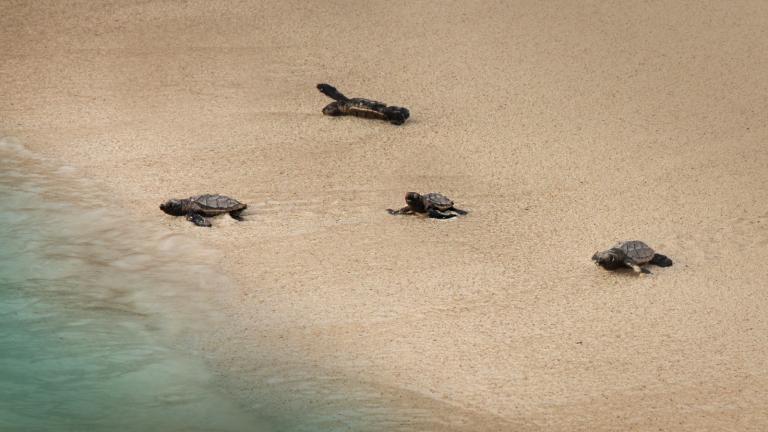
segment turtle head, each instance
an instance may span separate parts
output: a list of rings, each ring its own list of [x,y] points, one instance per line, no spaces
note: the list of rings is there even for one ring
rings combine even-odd
[[[164,212],[170,215],[177,216],[181,216],[185,214],[185,208],[184,204],[182,200],[172,199],[160,204],[160,209]]]
[[[405,200],[408,206],[413,210],[417,212],[424,212],[425,208],[422,195],[418,193],[414,192],[407,192],[405,196]]]
[[[339,116],[343,114],[340,105],[339,107],[339,102],[332,102],[324,107],[322,111],[323,115],[334,116]]]
[[[617,249],[611,249],[601,252],[597,252],[592,256],[592,260],[598,265],[606,269],[615,269],[622,266],[624,255],[622,251]]]

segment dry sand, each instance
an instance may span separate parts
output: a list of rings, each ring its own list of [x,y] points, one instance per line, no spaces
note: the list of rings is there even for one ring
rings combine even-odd
[[[127,2],[0,1],[0,131],[104,184],[130,215],[200,238],[224,253],[219,265],[239,284],[243,296],[232,308],[232,332],[255,346],[338,375],[412,393],[412,405],[434,403],[476,417],[456,429],[501,430],[768,430],[768,138],[768,3],[763,1],[705,2],[580,2],[560,1],[354,2]],[[162,215],[156,206],[166,198],[204,192],[224,192],[251,204],[248,223],[217,219],[211,231]],[[608,273],[591,265],[590,254],[619,240],[641,238],[676,261],[650,277]],[[412,118],[403,126],[319,114],[328,100],[314,89],[317,82],[330,82],[346,93],[410,107]],[[390,217],[383,209],[400,205],[407,190],[444,192],[472,214],[453,221]],[[258,354],[224,343],[216,349],[231,352],[221,367],[236,370]]]

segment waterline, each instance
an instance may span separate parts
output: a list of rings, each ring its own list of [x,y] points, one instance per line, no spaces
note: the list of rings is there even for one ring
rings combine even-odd
[[[475,415],[410,391],[347,378],[340,371],[321,368],[290,347],[258,346],[239,327],[233,305],[238,304],[240,291],[215,269],[219,253],[187,235],[172,232],[148,219],[108,207],[111,200],[90,182],[77,178],[73,169],[62,168],[29,154],[23,147],[0,141],[0,292],[0,430],[21,431],[307,431],[363,431],[466,430]]]
[[[226,290],[227,284],[204,264],[211,259],[202,251],[179,253],[187,239],[161,232],[149,233],[153,246],[146,246],[146,233],[139,234],[109,211],[93,206],[76,187],[59,177],[46,175],[47,167],[18,146],[3,142],[0,151],[0,270],[0,430],[19,431],[196,431],[275,431],[277,426],[244,408],[226,394],[201,359],[180,348],[178,340],[187,340],[193,348],[196,331],[215,321],[215,299],[200,284],[214,283]]]

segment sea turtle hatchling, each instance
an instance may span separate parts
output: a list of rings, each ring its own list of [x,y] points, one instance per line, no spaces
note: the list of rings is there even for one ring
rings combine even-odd
[[[388,106],[383,103],[371,100],[360,98],[348,98],[341,93],[334,87],[328,84],[317,84],[318,90],[335,101],[324,107],[322,111],[324,115],[335,116],[350,115],[358,117],[385,120],[396,125],[402,125],[409,117],[409,109],[395,106]]]
[[[227,196],[216,194],[204,194],[190,197],[186,199],[171,199],[160,205],[160,209],[167,214],[175,216],[186,216],[186,219],[198,226],[205,227],[210,227],[212,223],[206,218],[226,213],[238,221],[242,221],[241,213],[247,208],[247,205]]]
[[[404,215],[417,213],[426,214],[431,218],[446,219],[455,217],[458,215],[467,215],[466,211],[454,207],[454,202],[447,197],[439,193],[429,193],[422,195],[415,192],[407,192],[405,196],[406,206],[398,210],[386,209],[391,215]]]
[[[592,256],[592,260],[597,264],[608,270],[613,270],[623,266],[631,268],[636,272],[650,274],[651,272],[642,266],[648,264],[656,265],[662,267],[667,267],[673,264],[672,260],[664,255],[658,254],[650,247],[646,243],[636,240],[619,242],[610,249],[601,252],[597,252]]]

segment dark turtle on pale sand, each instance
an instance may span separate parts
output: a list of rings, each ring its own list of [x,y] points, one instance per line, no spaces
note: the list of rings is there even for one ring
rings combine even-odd
[[[160,209],[169,215],[178,216],[186,216],[186,219],[198,226],[205,227],[210,227],[212,223],[206,218],[228,213],[233,218],[239,221],[242,221],[241,213],[247,208],[247,205],[227,196],[216,194],[203,194],[184,199],[172,199],[160,205]]]
[[[466,215],[467,212],[454,207],[454,202],[447,197],[439,193],[429,193],[422,195],[415,192],[407,192],[405,196],[406,206],[398,210],[386,209],[391,215],[404,215],[417,213],[426,214],[431,218],[446,219],[455,217],[458,215]]]
[[[383,103],[371,100],[360,98],[348,98],[341,93],[334,87],[328,84],[317,84],[318,90],[335,101],[324,107],[322,111],[324,115],[335,116],[350,115],[358,117],[385,120],[396,125],[402,125],[409,117],[409,110],[403,107],[389,106]]]
[[[673,264],[671,259],[663,255],[657,253],[650,247],[642,241],[635,240],[629,241],[619,242],[610,249],[602,252],[596,252],[591,259],[597,264],[608,270],[612,270],[622,267],[627,267],[631,268],[636,272],[650,274],[651,272],[643,267],[643,265],[650,264],[662,267],[667,267]]]

